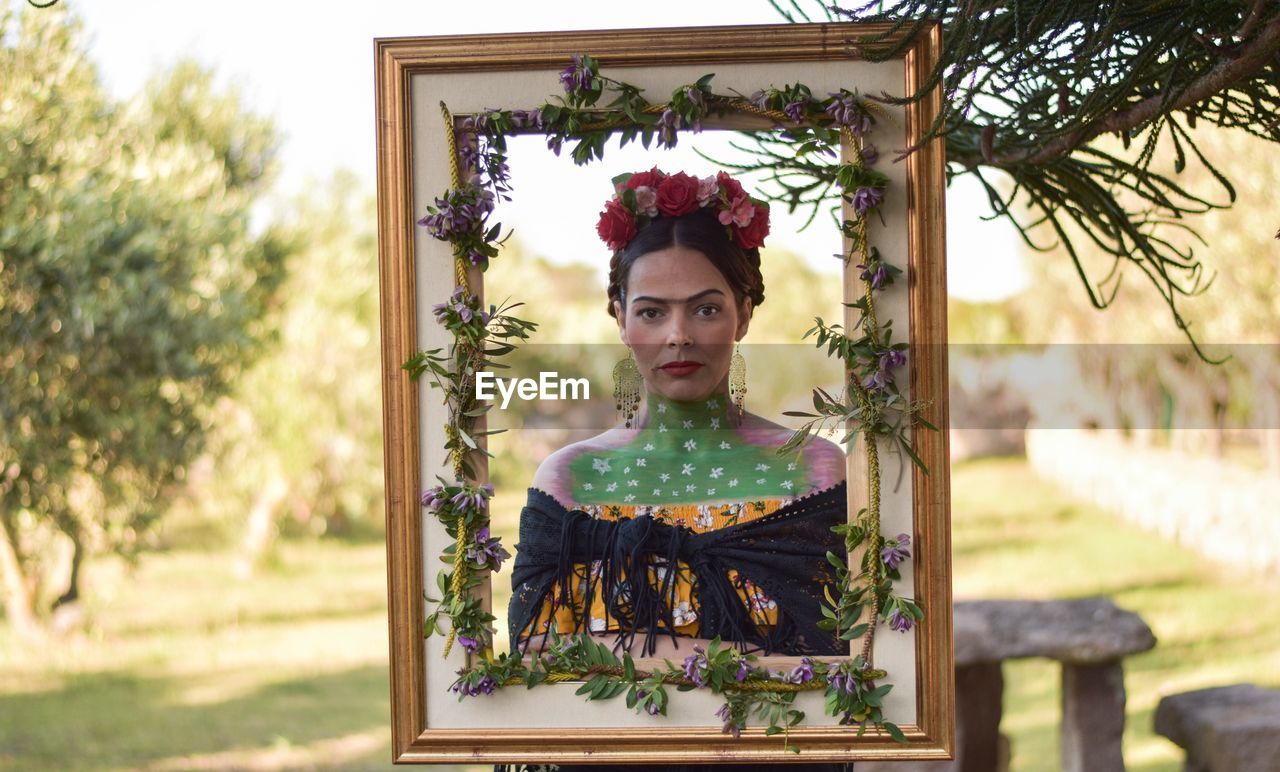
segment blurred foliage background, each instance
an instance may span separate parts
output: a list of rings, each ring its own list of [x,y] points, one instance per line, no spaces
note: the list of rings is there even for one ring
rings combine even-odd
[[[0,769],[381,768],[389,765],[376,205],[372,192],[349,172],[318,179],[291,200],[275,197],[281,131],[206,68],[184,61],[162,68],[133,99],[114,99],[102,86],[74,13],[0,0],[0,589]],[[1280,300],[1272,193],[1280,184],[1273,144],[1248,134],[1201,125],[1194,141],[1235,185],[1240,203],[1199,216],[1194,224],[1212,286],[1178,308],[1210,355],[1231,355],[1223,365],[1207,365],[1192,352],[1158,295],[1133,291],[1135,266],[1076,234],[1077,256],[1115,302],[1099,313],[1062,251],[1024,252],[1036,280],[1030,290],[998,302],[949,301],[952,354],[954,573],[958,597],[1077,597],[1101,592],[1143,615],[1161,640],[1155,651],[1130,660],[1126,758],[1133,769],[1178,769],[1178,751],[1151,732],[1151,712],[1162,693],[1241,680],[1277,679],[1280,638],[1276,573],[1206,558],[1087,502],[1073,485],[1045,481],[1022,454],[1022,429],[1048,420],[1036,411],[1045,395],[1069,404],[1051,428],[1116,427],[1136,453],[1155,446],[1235,466],[1262,484],[1280,476]],[[486,281],[487,300],[528,299],[521,315],[541,323],[537,340],[512,361],[515,372],[582,373],[607,390],[617,333],[593,267],[553,262],[514,239]],[[808,385],[839,379],[820,352],[795,344],[814,316],[839,317],[839,285],[795,255],[772,249],[765,257],[768,299],[753,319],[748,350],[750,409],[770,417],[806,403]],[[598,392],[590,405],[513,405],[494,441],[495,526],[512,544],[525,483],[544,454],[612,422],[612,395]],[[1056,769],[1057,688],[1050,664],[1029,662],[1009,666],[1005,714],[1017,769]],[[1027,382],[1009,360],[1066,348],[1072,380]],[[1151,167],[1198,190],[1215,185],[1203,165],[1174,171],[1176,158],[1161,148]],[[1118,155],[1123,143],[1103,137],[1096,146]],[[501,574],[494,606],[506,608]],[[1028,236],[1054,241],[1043,225]]]

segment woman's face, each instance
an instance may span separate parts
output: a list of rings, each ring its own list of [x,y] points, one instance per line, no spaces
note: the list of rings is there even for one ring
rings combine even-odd
[[[701,252],[684,246],[674,246],[640,256],[631,266],[626,282],[626,308],[614,301],[621,339],[633,352],[648,389],[676,401],[698,401],[718,392],[727,392],[729,367],[734,343],[746,335],[751,311],[751,298],[745,298],[739,308],[727,280]]]

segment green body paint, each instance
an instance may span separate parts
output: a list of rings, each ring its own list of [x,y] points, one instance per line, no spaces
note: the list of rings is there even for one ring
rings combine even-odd
[[[780,456],[773,447],[749,443],[730,415],[732,405],[725,395],[715,395],[702,402],[676,402],[649,391],[646,396],[648,411],[646,421],[631,441],[617,448],[583,452],[569,463],[573,500],[585,504],[657,504],[702,503],[734,500],[797,497],[814,490],[799,452]]]

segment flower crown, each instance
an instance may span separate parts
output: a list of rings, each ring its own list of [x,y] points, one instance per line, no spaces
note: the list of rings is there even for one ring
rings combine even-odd
[[[605,205],[597,225],[598,234],[611,250],[617,251],[626,247],[638,230],[658,217],[678,217],[706,207],[714,212],[732,240],[745,250],[762,246],[769,231],[769,209],[767,204],[749,197],[740,183],[723,170],[713,177],[698,178],[682,172],[668,175],[655,167],[648,171],[621,175],[613,179],[615,194]]]

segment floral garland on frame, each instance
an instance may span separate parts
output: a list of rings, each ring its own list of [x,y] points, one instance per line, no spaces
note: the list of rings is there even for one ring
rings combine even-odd
[[[451,620],[445,656],[456,639],[468,652],[467,663],[450,689],[463,700],[508,686],[584,680],[577,693],[593,700],[626,695],[627,707],[653,715],[665,714],[671,685],[680,691],[707,688],[727,699],[717,715],[735,737],[753,716],[767,724],[766,734],[784,733],[805,719],[793,702],[800,691],[825,690],[825,712],[864,732],[869,725],[905,743],[903,732],[881,715],[887,672],[872,667],[871,650],[878,623],[904,633],[924,618],[918,603],[894,592],[901,564],[912,556],[908,533],[886,540],[880,533],[880,472],[878,440],[883,438],[927,473],[905,434],[910,427],[937,429],[919,414],[929,403],[904,399],[893,376],[906,361],[907,343],[891,341],[891,323],[878,324],[874,296],[901,275],[867,240],[868,218],[883,204],[889,178],[872,169],[879,155],[867,139],[880,109],[844,89],[819,100],[803,83],[761,90],[750,96],[712,92],[710,75],[675,90],[665,104],[648,103],[639,88],[599,74],[598,61],[583,53],[559,74],[565,92],[532,111],[491,109],[465,119],[459,131],[442,103],[453,168],[453,185],[419,221],[434,237],[452,244],[458,285],[449,301],[435,307],[436,319],[454,335],[454,345],[416,355],[403,365],[415,381],[428,372],[449,406],[448,450],[456,478],[424,491],[422,505],[442,522],[453,541],[441,558],[453,568],[437,575],[440,598],[424,624],[424,635],[441,632],[441,615]],[[806,335],[843,361],[852,378],[840,397],[815,388],[813,413],[789,411],[785,414],[810,419],[779,452],[791,450],[828,424],[850,427],[842,442],[864,435],[869,474],[869,503],[852,522],[838,526],[848,555],[863,555],[856,571],[834,552],[827,556],[837,571],[838,598],[828,594],[820,625],[845,640],[863,639],[862,652],[852,658],[827,662],[806,657],[791,672],[770,671],[717,639],[676,665],[641,672],[628,652],[621,657],[588,635],[561,637],[551,630],[549,649],[526,663],[521,653],[492,655],[493,618],[468,591],[510,556],[488,529],[489,485],[477,485],[467,458],[471,452],[489,453],[475,442],[474,422],[490,407],[474,402],[474,376],[528,337],[536,325],[509,315],[510,306],[482,311],[466,282],[468,265],[484,270],[499,253],[501,226],[487,224],[496,200],[510,200],[505,136],[540,131],[558,156],[566,141],[577,141],[570,154],[577,165],[602,157],[607,137],[619,132],[622,141],[674,148],[680,130],[700,131],[702,119],[742,111],[771,119],[781,137],[795,146],[797,155],[837,165],[835,179],[854,216],[839,223],[850,250],[837,256],[861,269],[864,297],[847,305],[860,311],[856,338],[819,318]],[[832,150],[844,138],[857,158],[843,163]],[[607,92],[615,97],[607,104],[599,104]]]

